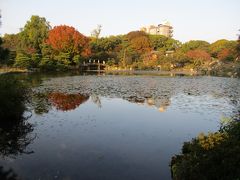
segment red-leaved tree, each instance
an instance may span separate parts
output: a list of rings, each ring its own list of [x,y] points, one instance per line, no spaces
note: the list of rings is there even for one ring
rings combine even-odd
[[[198,49],[194,49],[196,50],[191,50],[186,53],[186,57],[187,57],[193,62],[194,68],[198,69],[199,68],[204,64],[207,62],[209,62],[211,59],[211,57],[209,53],[208,53],[204,50]]]
[[[89,38],[88,38],[79,32],[73,27],[68,26],[64,25],[54,27],[52,30],[49,31],[48,37],[46,41],[47,44],[51,46],[51,47],[55,52],[62,53],[69,53],[72,57],[75,55],[87,56],[90,55],[89,40]]]
[[[195,60],[208,61],[212,58],[211,57],[210,54],[203,50],[197,49],[195,50],[191,50],[186,53],[186,56],[191,59]]]

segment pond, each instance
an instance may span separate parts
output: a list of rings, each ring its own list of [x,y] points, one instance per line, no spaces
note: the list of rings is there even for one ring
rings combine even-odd
[[[27,105],[29,110],[24,113],[28,120],[18,128],[24,129],[24,136],[20,133],[13,133],[14,139],[23,144],[23,149],[11,144],[15,143],[8,140],[8,148],[0,147],[0,173],[8,172],[21,179],[30,179],[93,180],[97,179],[106,180],[112,179],[117,180],[147,180],[171,179],[169,164],[172,156],[179,153],[184,141],[188,141],[202,132],[206,133],[219,130],[221,119],[234,116],[238,109],[240,97],[240,79],[219,77],[201,76],[172,76],[132,75],[38,75],[31,75],[19,75],[32,85],[31,99]],[[0,143],[4,143],[3,137]]]

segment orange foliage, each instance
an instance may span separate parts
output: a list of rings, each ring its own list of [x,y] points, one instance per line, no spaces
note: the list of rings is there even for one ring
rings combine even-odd
[[[26,48],[26,52],[29,54],[33,54],[36,53],[36,49],[34,48],[28,47],[30,48]]]
[[[88,46],[86,46],[83,50],[81,54],[83,57],[87,57],[91,55],[91,48]]]
[[[186,53],[186,55],[188,58],[200,60],[207,60],[205,61],[211,60],[211,58],[210,54],[203,50],[197,49],[193,50],[191,50]]]
[[[54,106],[59,110],[66,111],[73,110],[89,99],[89,96],[85,96],[78,94],[66,94],[58,92],[54,92],[49,94],[48,97],[50,101],[53,105]]]
[[[151,45],[149,38],[145,32],[139,31],[133,31],[127,34],[127,38],[130,43],[130,47],[131,47],[137,51],[139,53],[150,52],[152,50]]]
[[[55,50],[59,52],[72,53],[78,54],[83,53],[83,55],[88,55],[90,54],[90,50],[88,46],[89,40],[90,42],[89,38],[88,38],[79,32],[73,27],[68,26],[64,25],[54,27],[52,30],[49,31],[48,38],[46,41],[46,43],[52,47]]]
[[[143,57],[143,62],[145,66],[153,67],[157,65],[157,61],[158,57],[159,57],[157,53],[151,52],[153,53],[146,53]]]
[[[226,48],[224,49],[222,49],[218,54],[218,59],[223,60],[229,56],[230,54],[230,50]]]
[[[151,47],[150,42],[148,38],[144,36],[140,36],[142,37],[137,37],[132,40],[131,41],[131,47],[135,49],[136,51],[140,53],[149,52],[151,51]]]

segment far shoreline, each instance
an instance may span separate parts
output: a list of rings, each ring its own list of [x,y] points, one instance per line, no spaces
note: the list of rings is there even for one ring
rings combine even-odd
[[[109,74],[113,73],[112,74],[124,73],[131,74],[140,74],[145,75],[143,74],[156,75],[202,75],[202,73],[195,71],[179,70],[166,71],[156,70],[108,70],[104,71],[105,73]]]
[[[239,75],[235,73],[231,72],[226,73],[222,72],[217,72],[205,71],[207,72],[192,70],[180,69],[172,70],[166,71],[168,70],[154,70],[156,69],[148,70],[144,70],[124,69],[114,69],[108,70],[110,69],[102,70],[94,70],[84,71],[79,69],[73,68],[68,69],[61,71],[62,70],[50,71],[42,71],[39,69],[34,69],[30,70],[28,69],[14,68],[4,67],[0,67],[0,75],[8,73],[40,73],[44,74],[51,73],[55,73],[53,72],[60,73],[73,72],[101,74],[114,75],[147,75],[166,76],[202,76],[209,76],[222,77],[226,77],[239,78]]]

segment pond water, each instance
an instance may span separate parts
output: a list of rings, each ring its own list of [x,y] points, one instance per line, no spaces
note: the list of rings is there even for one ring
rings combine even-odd
[[[240,80],[231,78],[200,76],[177,76],[173,77],[167,76],[127,75],[85,75],[49,76],[29,75],[24,77],[32,86],[31,100],[28,104],[29,110],[24,115],[29,118],[26,123],[22,124],[19,128],[27,127],[22,137],[21,133],[14,134],[21,136],[14,138],[23,144],[23,148],[15,147],[9,142],[8,149],[0,148],[0,173],[11,169],[14,174],[21,179],[32,179],[93,180],[97,179],[106,180],[112,179],[117,180],[147,180],[171,179],[169,164],[173,155],[180,153],[183,142],[190,140],[201,132],[217,131],[220,126],[220,120],[225,117],[233,117],[238,110],[240,95]]]

